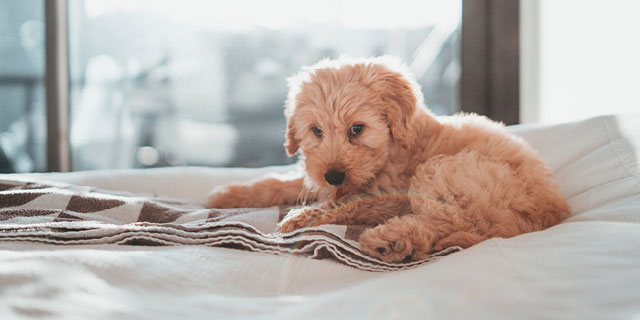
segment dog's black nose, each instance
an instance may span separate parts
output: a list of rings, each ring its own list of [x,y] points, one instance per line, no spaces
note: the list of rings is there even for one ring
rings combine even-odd
[[[324,176],[326,181],[330,184],[336,186],[341,185],[343,182],[345,177],[345,173],[339,171],[331,170],[327,172],[326,172]]]

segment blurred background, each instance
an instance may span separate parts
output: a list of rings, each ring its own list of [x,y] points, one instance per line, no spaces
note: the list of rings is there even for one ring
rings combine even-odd
[[[637,100],[640,42],[636,40],[640,21],[632,16],[640,10],[640,2],[632,0],[521,0],[402,0],[390,1],[342,0],[316,1],[271,0],[206,1],[202,0],[65,0],[69,91],[68,131],[70,170],[188,165],[253,167],[291,163],[282,146],[285,124],[282,107],[287,92],[286,79],[302,67],[324,58],[335,58],[343,54],[357,57],[393,54],[403,59],[419,79],[428,106],[437,114],[452,114],[462,110],[487,114],[506,123],[559,122],[612,112],[640,111]],[[51,170],[47,165],[47,123],[45,73],[46,43],[45,0],[0,0],[0,172],[35,172]],[[487,76],[463,83],[464,66],[476,57],[475,70],[484,68]],[[473,53],[480,44],[499,52],[515,42],[515,55],[480,55]],[[477,101],[463,94],[481,88],[494,94]],[[516,92],[507,95],[495,90],[498,86],[515,87]],[[485,21],[486,30],[464,24]],[[516,76],[500,78],[505,67]],[[469,30],[466,40],[462,35],[463,25]],[[503,112],[516,115],[502,119]],[[505,6],[516,10],[500,11]],[[503,42],[500,33],[508,36]]]
[[[246,0],[222,2],[200,1],[70,0],[68,4],[68,20],[70,87],[70,137],[72,169],[132,168],[174,165],[244,166],[250,167],[290,163],[282,148],[284,127],[283,104],[287,92],[286,78],[304,66],[325,58],[335,58],[343,54],[356,57],[394,54],[408,62],[416,73],[432,109],[441,115],[458,111],[458,81],[459,77],[461,1],[372,1],[356,0],[314,1],[275,0],[271,1]],[[41,171],[45,169],[44,149],[45,119],[43,89],[45,38],[43,1],[28,0],[12,1],[2,0],[0,7],[0,52],[2,64],[0,68],[0,126],[2,158],[0,168],[4,171]]]

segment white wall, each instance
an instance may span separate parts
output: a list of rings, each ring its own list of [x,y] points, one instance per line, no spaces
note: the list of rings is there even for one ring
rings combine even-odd
[[[578,119],[601,114],[627,112],[640,112],[640,1],[634,0],[521,0],[521,122],[556,122]]]

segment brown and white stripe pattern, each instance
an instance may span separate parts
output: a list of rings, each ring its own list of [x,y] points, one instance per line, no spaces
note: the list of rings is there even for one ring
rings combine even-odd
[[[360,226],[326,225],[298,230],[287,234],[274,232],[276,224],[287,214],[289,208],[280,207],[236,209],[205,209],[200,205],[163,197],[99,190],[89,187],[52,183],[0,179],[0,241],[23,241],[62,245],[113,244],[159,246],[186,245],[200,245],[231,248],[282,255],[299,255],[316,259],[333,258],[342,263],[358,269],[370,271],[387,271],[407,269],[432,261],[444,255],[460,250],[455,246],[432,255],[428,260],[405,263],[387,263],[363,254],[358,243],[359,236],[368,227]]]

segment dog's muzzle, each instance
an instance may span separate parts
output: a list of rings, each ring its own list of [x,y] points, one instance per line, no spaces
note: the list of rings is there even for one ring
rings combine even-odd
[[[326,181],[331,185],[335,186],[339,186],[340,185],[344,182],[345,174],[346,173],[334,170],[331,170],[326,172],[324,176]]]

